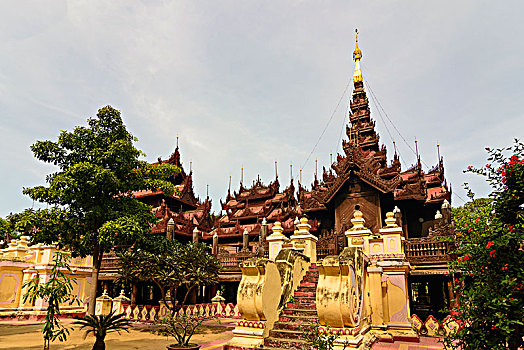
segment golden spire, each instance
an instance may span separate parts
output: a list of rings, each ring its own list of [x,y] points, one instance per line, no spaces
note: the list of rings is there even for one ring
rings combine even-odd
[[[353,53],[353,59],[355,62],[355,69],[353,78],[354,82],[354,83],[363,81],[362,73],[360,67],[360,61],[362,57],[362,52],[358,46],[358,33],[359,35],[358,29],[355,30],[356,34],[356,45],[355,49]]]

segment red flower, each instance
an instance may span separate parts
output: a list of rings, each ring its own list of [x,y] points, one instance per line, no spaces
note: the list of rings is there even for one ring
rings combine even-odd
[[[494,324],[493,326],[492,324],[491,329],[493,329],[493,330],[497,328]]]
[[[509,231],[514,231],[514,225],[511,225],[508,227]]]
[[[475,221],[477,224],[480,220],[480,218],[477,218]]]
[[[486,246],[488,248],[490,248],[495,244],[491,241],[489,241]]]
[[[489,168],[491,167],[491,164],[486,164],[486,167]]]
[[[490,252],[490,257],[495,257],[496,253],[496,252],[497,251],[493,250],[491,251]]]
[[[506,264],[502,267],[502,271],[505,272],[508,270],[508,264]]]
[[[468,253],[464,256],[464,260],[469,260],[470,256],[470,254]]]
[[[460,256],[458,259],[458,262],[462,262],[462,258]]]

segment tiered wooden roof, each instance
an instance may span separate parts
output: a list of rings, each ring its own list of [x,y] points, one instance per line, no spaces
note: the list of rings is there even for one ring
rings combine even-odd
[[[439,158],[439,163],[426,174],[422,169],[419,158],[416,165],[403,172],[396,151],[390,166],[387,165],[387,148],[383,145],[379,147],[379,136],[375,129],[375,122],[371,117],[369,103],[365,90],[359,62],[363,54],[357,45],[354,54],[355,61],[354,88],[350,105],[349,124],[346,128],[346,133],[348,140],[343,141],[343,154],[338,154],[336,162],[331,165],[329,171],[324,170],[320,182],[316,177],[310,191],[300,186],[298,198],[301,208],[304,212],[311,212],[324,210],[338,192],[351,176],[355,175],[363,181],[383,193],[394,193],[394,200],[415,200],[427,203],[440,203],[446,199],[450,201],[451,194],[447,187],[444,175],[443,159]]]
[[[222,209],[225,213],[217,221],[213,230],[203,237],[210,239],[216,232],[219,238],[241,238],[246,229],[250,236],[258,236],[263,218],[266,218],[270,230],[275,221],[280,221],[285,232],[293,232],[294,228],[294,220],[299,216],[303,215],[296,200],[293,180],[290,185],[281,192],[279,190],[280,185],[277,177],[274,181],[265,186],[258,177],[251,187],[247,188],[241,184],[238,192],[228,193],[225,204],[221,202]],[[312,230],[316,229],[315,223]]]
[[[175,165],[180,168],[180,172],[175,173],[168,179],[175,187],[175,191],[173,195],[167,196],[161,191],[139,191],[134,193],[135,197],[147,204],[153,206],[153,212],[159,220],[152,228],[152,233],[159,234],[167,234],[167,226],[170,219],[173,219],[175,237],[178,236],[192,237],[194,228],[197,227],[202,233],[211,231],[213,224],[213,220],[211,216],[211,201],[208,197],[203,202],[194,194],[193,187],[192,171],[186,173],[182,164],[178,144],[176,149],[167,160],[163,160],[159,157],[155,164],[169,163]]]

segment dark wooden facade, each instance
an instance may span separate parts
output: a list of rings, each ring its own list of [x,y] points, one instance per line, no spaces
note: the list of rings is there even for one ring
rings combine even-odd
[[[235,298],[236,287],[241,277],[239,263],[253,256],[264,256],[268,249],[265,239],[276,221],[280,221],[286,235],[293,234],[297,217],[307,216],[312,227],[311,232],[319,238],[317,249],[319,257],[337,254],[348,244],[344,233],[351,225],[350,221],[356,209],[363,212],[367,227],[376,233],[383,226],[386,212],[395,211],[398,223],[402,226],[405,234],[405,249],[407,257],[413,267],[411,284],[412,308],[422,316],[429,309],[433,314],[449,300],[450,288],[446,265],[450,258],[450,243],[442,241],[441,237],[452,235],[450,204],[452,194],[445,181],[443,158],[439,158],[436,165],[424,172],[418,154],[415,164],[403,172],[398,155],[394,152],[392,160],[388,162],[386,146],[379,144],[380,138],[376,131],[362,77],[355,76],[354,86],[346,130],[347,139],[342,142],[342,154],[337,154],[335,162],[323,170],[319,179],[317,175],[309,188],[300,183],[295,187],[293,181],[281,191],[278,176],[266,186],[259,178],[249,187],[241,183],[237,193],[228,189],[225,201],[221,203],[221,214],[217,217],[211,216],[211,201],[207,198],[202,202],[193,194],[192,173],[186,174],[181,164],[178,146],[168,160],[159,159],[158,163],[168,162],[179,166],[182,170],[171,178],[178,191],[174,196],[166,196],[159,192],[138,192],[136,196],[153,207],[153,211],[159,220],[152,230],[153,234],[161,234],[184,241],[192,240],[195,227],[199,232],[199,239],[214,246],[213,250],[222,263],[221,281],[226,287],[226,295],[231,299]],[[104,262],[106,269],[102,276],[111,280],[118,262],[109,255]]]

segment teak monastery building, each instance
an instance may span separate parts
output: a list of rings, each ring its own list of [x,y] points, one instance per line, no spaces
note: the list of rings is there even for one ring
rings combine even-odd
[[[355,211],[361,211],[366,220],[365,226],[376,233],[386,217],[386,212],[393,212],[397,223],[403,230],[403,242],[406,256],[411,266],[408,283],[411,311],[422,317],[440,314],[452,297],[451,277],[447,273],[449,244],[437,237],[451,235],[451,193],[446,183],[442,157],[427,173],[422,169],[420,156],[411,168],[403,170],[398,155],[394,152],[392,160],[388,162],[386,146],[380,145],[365,89],[360,64],[362,54],[357,41],[353,56],[355,62],[354,85],[350,106],[349,122],[346,128],[347,139],[343,141],[343,154],[338,154],[332,165],[315,178],[310,188],[292,181],[285,189],[276,175],[272,182],[265,184],[258,178],[250,187],[241,182],[237,191],[231,192],[231,184],[221,205],[222,213],[219,217],[212,216],[210,199],[200,200],[193,192],[192,171],[187,172],[182,163],[178,144],[173,154],[166,160],[159,158],[158,163],[173,163],[182,170],[171,178],[178,192],[170,197],[159,191],[137,192],[136,197],[153,207],[153,211],[159,220],[151,234],[160,234],[183,241],[199,241],[209,243],[224,267],[220,275],[220,285],[228,302],[235,302],[238,285],[242,276],[239,264],[248,258],[268,256],[268,236],[276,222],[280,222],[284,235],[292,235],[301,217],[307,217],[311,226],[310,232],[317,237],[317,259],[330,255],[338,255],[347,245],[345,231],[350,228]],[[110,285],[118,269],[118,260],[111,254],[104,259],[102,277],[103,283]],[[156,303],[160,299],[153,286],[144,286],[135,289],[137,303]],[[199,291],[198,300],[208,299],[215,294],[217,286]]]

